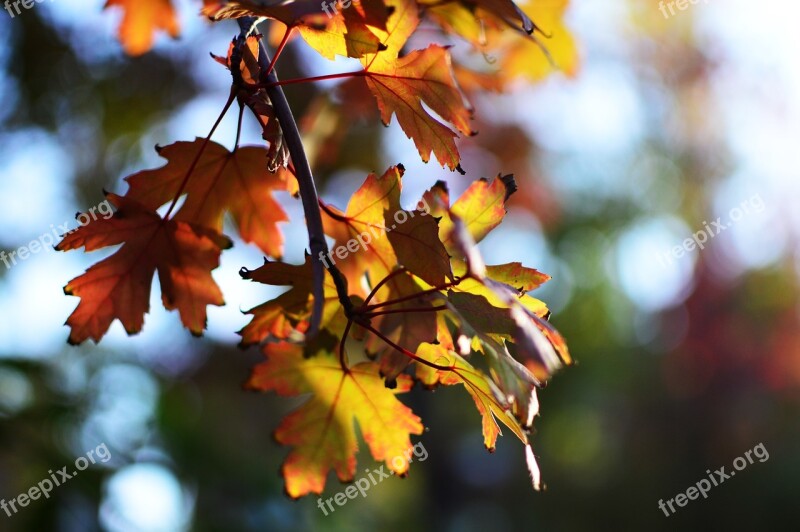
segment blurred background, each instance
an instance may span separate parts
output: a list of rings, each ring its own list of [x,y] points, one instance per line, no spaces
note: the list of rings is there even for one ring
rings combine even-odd
[[[580,65],[537,82],[521,79],[509,94],[474,96],[478,136],[461,141],[466,178],[423,163],[396,123],[384,129],[370,104],[337,114],[336,101],[360,100],[342,81],[292,87],[287,95],[306,129],[322,196],[341,208],[368,173],[401,161],[406,167],[403,203],[410,205],[439,178],[448,181],[454,197],[474,179],[514,172],[520,186],[503,225],[480,246],[491,263],[521,261],[554,276],[536,295],[552,306],[552,321],[566,337],[578,364],[559,373],[540,395],[542,413],[532,439],[547,491],[532,492],[519,442],[507,431],[492,456],[483,449],[479,416],[461,387],[428,392],[417,388],[405,398],[429,428],[419,439],[430,456],[412,465],[409,478],[387,480],[326,518],[312,497],[293,502],[283,494],[279,468],[286,451],[271,440],[271,431],[299,402],[240,390],[259,353],[236,350],[237,332],[248,320],[240,313],[277,293],[240,279],[238,269],[261,264],[259,251],[238,243],[213,274],[225,292],[227,307],[211,308],[206,339],[193,339],[161,305],[156,288],[143,334],[129,339],[117,322],[100,345],[68,346],[63,323],[78,301],[62,294],[62,286],[104,255],[42,251],[8,267],[0,262],[0,498],[9,500],[104,442],[112,455],[11,517],[0,512],[0,530],[208,530],[536,530],[799,529],[797,487],[800,475],[800,128],[799,6],[786,1],[703,1],[666,17],[653,0],[573,0],[564,18],[577,43]],[[120,13],[101,11],[103,1],[58,1],[38,4],[15,19],[0,11],[0,249],[9,252],[56,229],[103,200],[102,188],[122,192],[124,175],[162,164],[153,147],[206,135],[227,97],[230,75],[207,55],[224,53],[236,30],[232,22],[211,27],[197,15],[197,2],[181,1],[182,39],[160,38],[153,52],[133,60],[122,53],[115,36]],[[770,459],[756,463],[668,518],[657,503],[672,498],[762,442]],[[346,61],[329,62],[293,41],[278,66],[281,78],[349,71]],[[299,202],[287,196],[286,260],[301,262],[305,237]],[[699,249],[672,251],[719,218],[726,228]],[[214,139],[231,148],[237,121],[231,113]],[[246,119],[245,142],[259,143],[260,133]],[[329,476],[326,498],[343,488]],[[362,452],[359,468],[377,467]],[[444,39],[421,31],[420,40]]]

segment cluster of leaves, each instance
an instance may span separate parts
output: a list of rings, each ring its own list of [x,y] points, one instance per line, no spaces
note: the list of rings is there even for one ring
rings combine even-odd
[[[538,470],[529,447],[527,433],[539,408],[535,389],[570,359],[564,340],[545,320],[548,314],[545,304],[526,293],[549,279],[546,275],[517,263],[486,266],[475,245],[504,219],[504,201],[513,190],[510,178],[476,181],[452,206],[445,186],[438,182],[420,201],[431,210],[402,211],[399,205],[403,167],[392,167],[382,176],[370,175],[352,198],[345,212],[325,206],[325,231],[341,246],[373,234],[366,250],[348,255],[337,264],[351,286],[349,307],[340,304],[333,279],[328,277],[323,322],[324,337],[303,347],[291,344],[294,333],[307,329],[310,317],[311,256],[304,265],[291,266],[270,261],[254,271],[242,270],[243,278],[272,285],[292,286],[288,292],[249,311],[253,319],[241,332],[244,345],[263,343],[266,361],[256,368],[249,387],[290,395],[314,391],[314,398],[282,424],[275,435],[280,443],[296,446],[284,466],[288,492],[292,497],[322,490],[327,469],[334,468],[342,481],[352,480],[355,471],[353,417],[358,421],[372,454],[398,474],[405,474],[408,464],[394,458],[410,447],[409,434],[421,434],[421,422],[393,396],[409,389],[412,376],[426,387],[462,384],[474,400],[483,420],[484,446],[493,451],[502,422],[524,442],[535,487],[540,485]],[[291,360],[291,373],[304,373],[303,386],[281,386],[276,383],[286,374]],[[320,432],[291,430],[296,426],[326,428]],[[403,224],[392,223],[398,219],[408,220]]]
[[[242,347],[259,345],[266,360],[255,368],[247,387],[289,396],[311,395],[306,403],[283,421],[276,432],[277,441],[292,447],[283,469],[289,496],[321,493],[331,468],[343,482],[352,480],[356,469],[356,421],[373,456],[399,475],[407,473],[410,436],[422,434],[422,421],[395,397],[409,390],[415,380],[427,387],[463,384],[482,416],[484,443],[492,451],[503,424],[522,441],[535,488],[540,486],[539,472],[527,436],[538,410],[537,388],[571,359],[564,341],[547,320],[549,313],[544,303],[527,294],[549,278],[518,263],[486,265],[475,245],[504,220],[506,201],[517,188],[512,175],[476,181],[454,202],[441,181],[426,192],[415,210],[402,210],[400,199],[404,170],[401,164],[390,168],[381,176],[370,174],[343,211],[319,200],[325,236],[352,251],[343,257],[307,255],[304,265],[282,263],[283,239],[278,224],[288,219],[273,195],[275,191],[303,192],[296,159],[284,139],[283,124],[267,92],[280,84],[318,79],[275,81],[269,75],[288,40],[295,32],[325,57],[346,56],[360,59],[362,70],[328,77],[346,77],[374,95],[382,121],[388,124],[393,114],[426,162],[432,153],[442,165],[462,172],[455,133],[470,134],[471,109],[464,93],[486,87],[502,89],[524,71],[526,61],[546,66],[525,73],[538,76],[551,68],[554,57],[574,66],[574,45],[561,26],[553,22],[555,54],[545,50],[539,41],[542,29],[510,0],[415,1],[411,0],[358,0],[328,17],[317,2],[300,0],[267,6],[252,1],[206,2],[202,13],[213,20],[247,17],[271,19],[279,40],[275,57],[267,63],[261,51],[261,37],[243,34],[232,43],[226,57],[214,57],[232,72],[231,95],[207,138],[157,148],[167,165],[128,176],[126,195],[105,194],[116,209],[112,217],[93,222],[66,236],[56,249],[122,247],[65,286],[65,293],[82,298],[68,321],[71,344],[100,340],[117,318],[131,335],[140,331],[149,306],[150,286],[157,270],[165,309],[177,309],[185,327],[198,336],[206,327],[206,305],[223,305],[223,297],[211,274],[231,242],[222,232],[225,214],[232,216],[240,237],[270,257],[259,269],[241,269],[242,278],[290,290],[246,312],[252,319],[240,332]],[[131,54],[146,52],[157,28],[177,33],[176,16],[169,0],[110,1],[126,10],[119,36]],[[423,19],[439,24],[443,31],[461,36],[478,50],[502,56],[492,72],[475,70],[454,62],[449,48],[434,44],[404,54],[405,47]],[[253,111],[267,145],[240,147],[238,137],[232,152],[209,139],[234,102]],[[535,8],[550,22],[563,11],[565,1]],[[322,312],[316,317],[314,296],[316,283],[322,284]],[[324,279],[317,276],[314,261],[326,264]]]

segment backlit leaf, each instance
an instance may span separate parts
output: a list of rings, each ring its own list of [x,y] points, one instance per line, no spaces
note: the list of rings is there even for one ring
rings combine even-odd
[[[374,460],[383,461],[389,470],[403,476],[408,470],[408,454],[411,447],[410,434],[419,435],[424,430],[421,421],[412,411],[397,400],[396,395],[408,391],[413,383],[409,377],[399,378],[397,387],[393,390],[387,389],[378,373],[378,365],[371,362],[359,363],[344,373],[335,357],[325,354],[318,355],[310,359],[304,359],[300,348],[294,344],[268,344],[264,350],[267,361],[256,366],[247,386],[253,390],[274,391],[283,396],[311,395],[307,402],[284,419],[275,432],[275,438],[279,443],[293,447],[283,465],[287,493],[294,499],[310,493],[322,493],[328,472],[333,469],[342,482],[354,481],[356,470],[356,454],[358,447],[355,429],[357,423]]]
[[[273,286],[291,286],[289,290],[276,298],[261,304],[247,311],[254,318],[238,333],[242,336],[241,347],[257,344],[269,338],[288,339],[293,331],[305,332],[311,312],[313,274],[310,260],[316,260],[307,255],[305,264],[299,265],[267,261],[260,267],[254,270],[241,269],[240,275],[245,279]],[[325,302],[323,308],[322,327],[327,326],[335,313],[341,309],[334,284],[330,276],[326,274],[325,285]]]
[[[68,341],[74,345],[89,339],[99,342],[115,318],[119,320],[130,335],[141,331],[145,314],[149,309],[150,289],[154,273],[158,271],[163,303],[168,310],[178,309],[184,326],[196,335],[201,335],[206,325],[206,305],[224,305],[221,292],[211,276],[211,271],[218,266],[221,249],[230,246],[230,242],[218,233],[183,222],[162,219],[158,214],[131,199],[109,194],[107,199],[118,209],[111,217],[98,219],[67,235],[56,247],[60,252],[84,247],[87,252],[110,246],[123,244],[114,254],[91,267],[82,275],[69,282],[64,289],[65,293],[82,299],[67,321],[72,330]]]
[[[118,7],[122,9],[123,13],[122,21],[119,30],[119,38],[126,52],[130,55],[140,55],[150,50],[153,44],[156,31],[161,30],[167,32],[172,38],[177,38],[180,30],[177,14],[170,0],[107,0],[104,8]]]
[[[214,142],[209,141],[187,181],[187,171],[205,143],[201,138],[192,142],[180,142],[158,149],[160,155],[168,161],[162,168],[142,171],[126,178],[130,188],[126,196],[152,209],[156,209],[174,199],[181,191],[187,195],[185,201],[176,214],[175,219],[200,225],[221,232],[225,213],[231,213],[243,241],[255,243],[265,253],[276,258],[283,255],[283,237],[277,224],[288,219],[280,205],[273,197],[273,191],[286,190],[288,181],[294,179],[284,168],[273,174],[267,170],[267,150],[262,147],[242,147],[233,152]]]
[[[453,170],[459,168],[460,157],[454,140],[458,134],[432,116],[425,107],[426,106],[464,135],[470,135],[472,131],[470,125],[471,112],[465,104],[464,98],[454,80],[449,52],[441,46],[431,45],[427,49],[414,51],[403,57],[390,60],[383,56],[389,51],[379,53],[375,61],[365,61],[367,83],[377,100],[383,122],[388,125],[393,114],[408,137],[413,139],[423,161],[427,162],[432,152],[439,162]]]

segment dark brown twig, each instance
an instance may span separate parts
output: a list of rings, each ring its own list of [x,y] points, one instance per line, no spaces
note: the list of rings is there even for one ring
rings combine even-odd
[[[295,119],[282,88],[278,84],[278,78],[263,41],[260,44],[259,62],[262,72],[268,72],[266,80],[268,85],[265,90],[273,106],[276,117],[280,125],[294,167],[304,211],[309,237],[309,247],[312,258],[313,290],[313,303],[311,320],[307,335],[308,339],[314,337],[320,329],[324,299],[325,266],[319,258],[328,254],[319,205],[319,199],[312,173]],[[351,313],[352,307],[347,291],[346,280],[335,266],[331,265],[328,269],[334,280],[339,298],[347,313]],[[255,19],[249,18],[237,18],[241,32],[240,37],[244,39],[257,28]]]

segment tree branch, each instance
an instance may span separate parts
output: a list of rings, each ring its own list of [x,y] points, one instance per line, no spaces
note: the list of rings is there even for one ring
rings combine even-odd
[[[307,225],[313,277],[313,304],[310,326],[306,334],[309,339],[318,333],[321,323],[324,299],[325,267],[320,259],[329,252],[325,238],[319,204],[319,199],[312,173],[295,119],[282,88],[278,83],[275,67],[270,70],[271,61],[267,50],[262,40],[258,61],[263,72],[268,72],[267,81],[270,85],[265,90],[272,104],[294,166]],[[339,270],[332,264],[328,269],[334,280],[339,298],[347,314],[351,314],[352,308],[347,291],[347,283]],[[237,19],[243,40],[257,28],[257,19],[246,17]]]

